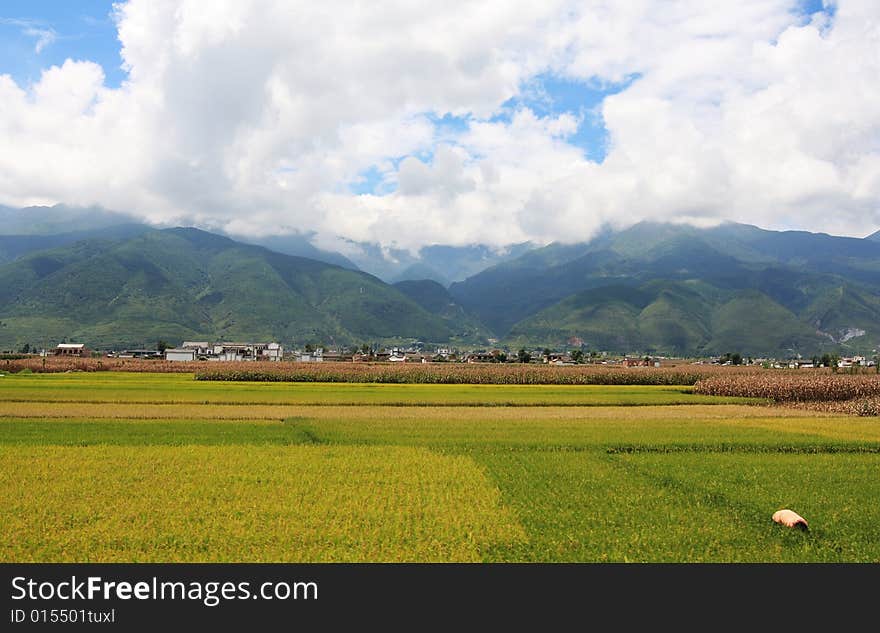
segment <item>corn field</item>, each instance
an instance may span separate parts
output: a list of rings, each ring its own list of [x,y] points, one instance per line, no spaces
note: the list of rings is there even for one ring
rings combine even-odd
[[[425,364],[328,362],[318,363],[276,362],[185,362],[141,359],[32,357],[24,359],[0,361],[0,372],[16,373],[26,370],[36,373],[88,372],[112,371],[162,373],[194,373],[196,380],[213,381],[284,382],[337,382],[407,384],[461,384],[604,385],[692,385],[702,379],[718,375],[758,373],[764,371],[755,367],[728,367],[688,364],[658,368],[647,367],[629,368],[611,365],[589,365],[561,366],[530,364],[501,364],[429,363]]]
[[[701,379],[731,368],[713,368],[689,366],[662,368],[629,368],[601,366],[565,366],[498,364],[421,364],[407,365],[343,363],[264,365],[258,368],[249,363],[244,366],[227,366],[198,370],[195,375],[196,380],[217,381],[387,383],[394,384],[476,384],[523,385],[692,385]]]
[[[707,377],[698,381],[694,386],[695,393],[706,395],[748,397],[771,399],[778,403],[835,402],[880,397],[880,374],[862,374],[856,375],[806,372],[794,374],[786,372],[765,372],[760,374],[744,374]]]

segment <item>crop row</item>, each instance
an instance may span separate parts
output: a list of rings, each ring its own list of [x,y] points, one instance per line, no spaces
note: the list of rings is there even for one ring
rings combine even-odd
[[[224,362],[219,363],[107,358],[31,358],[0,361],[0,372],[16,373],[24,370],[39,373],[120,371],[125,372],[194,373],[197,380],[210,381],[283,382],[338,382],[408,384],[455,384],[610,385],[693,385],[701,380],[717,376],[764,374],[768,372],[754,367],[721,367],[713,365],[685,364],[660,368],[629,368],[611,365],[589,365],[561,366],[530,364],[468,364],[446,363],[409,364],[369,363]]]
[[[766,372],[759,374],[745,374],[708,377],[698,381],[694,387],[695,393],[718,396],[764,398],[780,403],[821,402],[833,402],[880,397],[880,375],[874,374],[849,375],[809,372],[803,374]]]
[[[433,364],[402,365],[339,363],[292,364],[256,367],[252,365],[214,367],[197,371],[195,376],[197,380],[216,381],[289,382],[335,382],[413,384],[458,384],[589,385],[692,385],[702,378],[717,374],[718,368],[688,365],[680,367],[627,369],[620,367],[596,366],[499,365]]]
[[[806,401],[794,403],[788,403],[787,406],[799,409],[826,413],[839,414],[868,417],[875,417],[880,416],[880,397],[868,397],[866,398],[855,398],[850,400],[830,401]]]
[[[60,373],[72,371],[89,372],[114,371],[135,372],[188,373],[204,367],[204,363],[194,362],[190,363],[158,360],[107,358],[97,358],[28,357],[19,359],[0,360],[0,372],[16,373],[24,370],[28,370],[34,373]]]

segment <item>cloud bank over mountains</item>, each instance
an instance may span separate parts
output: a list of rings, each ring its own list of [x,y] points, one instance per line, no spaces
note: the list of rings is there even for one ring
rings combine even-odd
[[[726,218],[774,228],[801,228],[853,235],[871,233],[880,223],[880,6],[873,0],[844,0],[824,4],[771,0],[708,4],[700,0],[611,2],[339,2],[132,0],[116,5],[115,16],[127,78],[117,89],[107,86],[103,67],[85,58],[47,68],[37,83],[20,86],[10,75],[0,75],[0,204],[19,206],[60,202],[125,210],[154,222],[190,223],[244,235],[314,230],[318,245],[338,248],[342,239],[410,249],[433,243],[463,245],[586,240],[604,223],[620,226],[644,219],[713,223]],[[595,106],[569,108],[576,91],[600,95]],[[566,100],[555,91],[567,85]]]

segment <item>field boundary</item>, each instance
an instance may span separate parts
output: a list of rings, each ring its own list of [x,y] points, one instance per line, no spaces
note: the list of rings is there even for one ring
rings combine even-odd
[[[728,397],[724,400],[698,400],[691,402],[671,402],[667,403],[645,402],[623,402],[610,404],[601,402],[518,402],[514,401],[502,402],[456,402],[430,401],[410,402],[404,401],[366,402],[283,401],[267,403],[263,401],[237,401],[153,400],[107,399],[99,400],[65,399],[40,400],[28,399],[6,399],[0,398],[0,402],[38,404],[106,404],[171,405],[253,406],[257,405],[278,406],[350,407],[380,406],[409,408],[459,407],[472,408],[487,408],[510,407],[518,408],[551,407],[591,408],[612,406],[621,407],[677,406],[692,404],[707,405],[767,405],[772,404],[765,400],[753,398]]]
[[[880,454],[880,444],[832,444],[775,445],[724,443],[720,444],[678,444],[656,445],[621,445],[608,447],[605,452],[610,455],[629,454],[663,454],[686,453],[731,453],[756,454]]]

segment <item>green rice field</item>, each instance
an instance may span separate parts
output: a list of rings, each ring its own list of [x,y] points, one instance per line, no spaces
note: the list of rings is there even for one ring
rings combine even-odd
[[[880,422],[875,418],[848,417],[768,406],[764,401],[694,395],[685,387],[625,386],[407,385],[201,382],[186,374],[93,373],[4,375],[0,384],[0,561],[16,561],[880,561]],[[793,531],[773,524],[771,514],[786,506],[809,520],[809,532]]]

